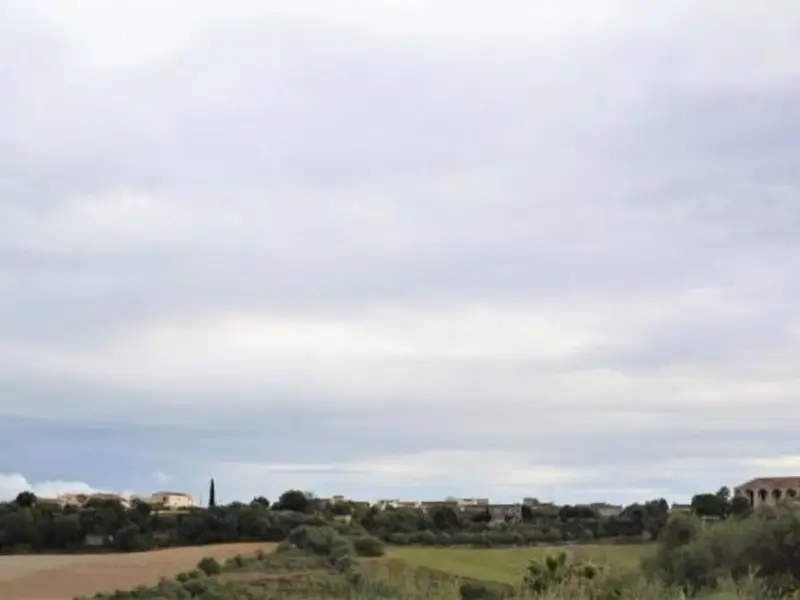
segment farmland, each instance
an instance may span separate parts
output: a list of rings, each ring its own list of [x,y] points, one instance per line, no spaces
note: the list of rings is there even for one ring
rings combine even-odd
[[[514,584],[518,583],[526,567],[531,559],[542,559],[549,553],[566,548],[572,556],[611,566],[617,569],[633,570],[638,568],[642,558],[653,551],[654,545],[576,545],[568,548],[558,547],[546,547],[494,549],[409,547],[393,548],[388,553],[390,557],[401,559],[412,565],[443,572],[458,576]]]
[[[78,555],[23,555],[0,557],[0,597],[4,600],[70,600],[74,597],[118,589],[130,589],[140,585],[152,585],[164,577],[170,577],[193,568],[204,556],[213,556],[221,562],[236,555],[250,555],[259,550],[270,552],[275,549],[275,544],[232,544],[172,549],[130,554]],[[386,568],[395,571],[398,566],[404,574],[420,568],[444,575],[504,583],[517,584],[525,567],[531,559],[542,557],[554,549],[545,547],[498,549],[392,547],[385,557],[374,560],[372,572],[377,575]],[[571,555],[622,568],[636,569],[643,554],[650,552],[650,546],[635,546],[590,545],[571,547]]]
[[[0,586],[0,598],[7,600],[72,600],[74,595],[101,600],[121,600],[134,597],[143,600],[247,600],[273,598],[300,600],[327,598],[416,600],[422,598],[441,600],[519,598],[552,599],[606,597],[623,599],[672,600],[686,597],[686,591],[698,592],[697,598],[751,600],[770,597],[796,600],[792,558],[798,551],[788,532],[796,531],[798,512],[788,509],[784,512],[729,521],[707,528],[697,517],[683,516],[671,521],[658,544],[621,545],[601,544],[490,548],[386,546],[379,539],[350,528],[299,526],[277,546],[270,544],[235,544],[174,549],[125,555],[8,557],[0,565],[5,580]],[[765,565],[773,570],[759,578],[742,578],[742,563],[756,570]],[[765,539],[776,540],[769,552],[759,552]],[[116,589],[129,589],[144,586],[130,592],[112,593]],[[711,548],[725,548],[725,552],[712,553]]]
[[[133,588],[140,585],[153,585],[161,578],[194,568],[198,561],[205,556],[212,556],[221,561],[240,554],[252,554],[258,550],[271,551],[276,545],[268,543],[241,543],[210,546],[198,546],[129,554],[75,555],[29,555],[0,556],[0,597],[4,600],[70,600],[75,596],[92,594],[106,590]]]

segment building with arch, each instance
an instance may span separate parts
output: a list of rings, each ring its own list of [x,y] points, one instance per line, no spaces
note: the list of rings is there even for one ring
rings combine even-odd
[[[734,496],[744,496],[753,508],[764,506],[776,506],[781,504],[800,500],[800,477],[773,477],[769,478],[756,478],[734,488]]]

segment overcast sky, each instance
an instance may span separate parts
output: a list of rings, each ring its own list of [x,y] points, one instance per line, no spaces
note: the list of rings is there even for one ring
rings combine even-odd
[[[276,495],[292,487],[361,498],[487,496],[499,501],[531,496],[563,502],[642,500],[662,496],[675,501],[761,475],[799,474],[800,464],[800,2],[788,1],[486,0],[207,0],[0,0],[0,499],[30,487],[41,494],[88,489],[147,492],[166,487],[201,495],[213,475],[221,501]]]

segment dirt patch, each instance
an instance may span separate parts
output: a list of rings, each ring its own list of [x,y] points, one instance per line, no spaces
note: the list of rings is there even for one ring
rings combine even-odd
[[[4,600],[71,600],[76,596],[91,595],[97,592],[133,588],[140,585],[154,585],[163,577],[170,577],[180,572],[192,569],[203,557],[212,556],[221,561],[240,554],[244,555],[253,554],[258,550],[273,551],[276,544],[262,543],[248,544],[233,544],[180,548],[133,554],[83,555],[41,555],[0,557],[0,597]]]
[[[33,575],[42,571],[46,571],[67,566],[86,561],[88,557],[79,555],[39,555],[35,556],[23,555],[14,555],[10,556],[0,556],[0,586],[4,583],[10,581],[23,577]]]

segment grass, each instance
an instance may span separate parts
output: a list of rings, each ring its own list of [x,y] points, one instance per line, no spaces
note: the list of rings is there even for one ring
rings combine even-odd
[[[317,600],[321,599],[378,600],[462,600],[462,584],[470,585],[470,598],[495,599],[516,597],[520,600],[534,598],[518,587],[528,561],[565,549],[561,547],[492,549],[395,547],[384,557],[360,560],[355,571],[340,572],[332,567],[329,556],[315,556],[298,549],[278,553],[264,552],[248,557],[238,557],[227,562],[218,574],[206,576],[198,571],[175,576],[150,589],[138,590],[133,597],[149,600],[170,600],[187,597],[187,592],[198,598],[237,600],[260,598],[266,600]],[[636,571],[642,557],[653,551],[653,546],[595,546],[570,546],[571,555],[608,565],[610,569]],[[613,591],[622,600],[686,600],[681,593],[635,576]],[[585,587],[586,580],[572,580],[559,583],[537,600],[583,600],[593,593],[611,591],[602,587],[602,581],[596,581],[591,589]],[[717,591],[703,594],[696,600],[763,600],[767,597],[759,586],[737,590],[729,585]],[[32,600],[46,597],[32,594],[18,599]],[[606,583],[616,584],[613,578]]]
[[[519,583],[527,565],[531,559],[542,558],[550,553],[565,550],[577,558],[588,559],[600,564],[608,565],[618,570],[632,570],[638,568],[643,557],[654,551],[654,545],[585,545],[566,547],[544,547],[497,549],[407,547],[392,547],[387,555],[391,558],[402,559],[410,564],[458,576],[481,580],[515,584]]]

